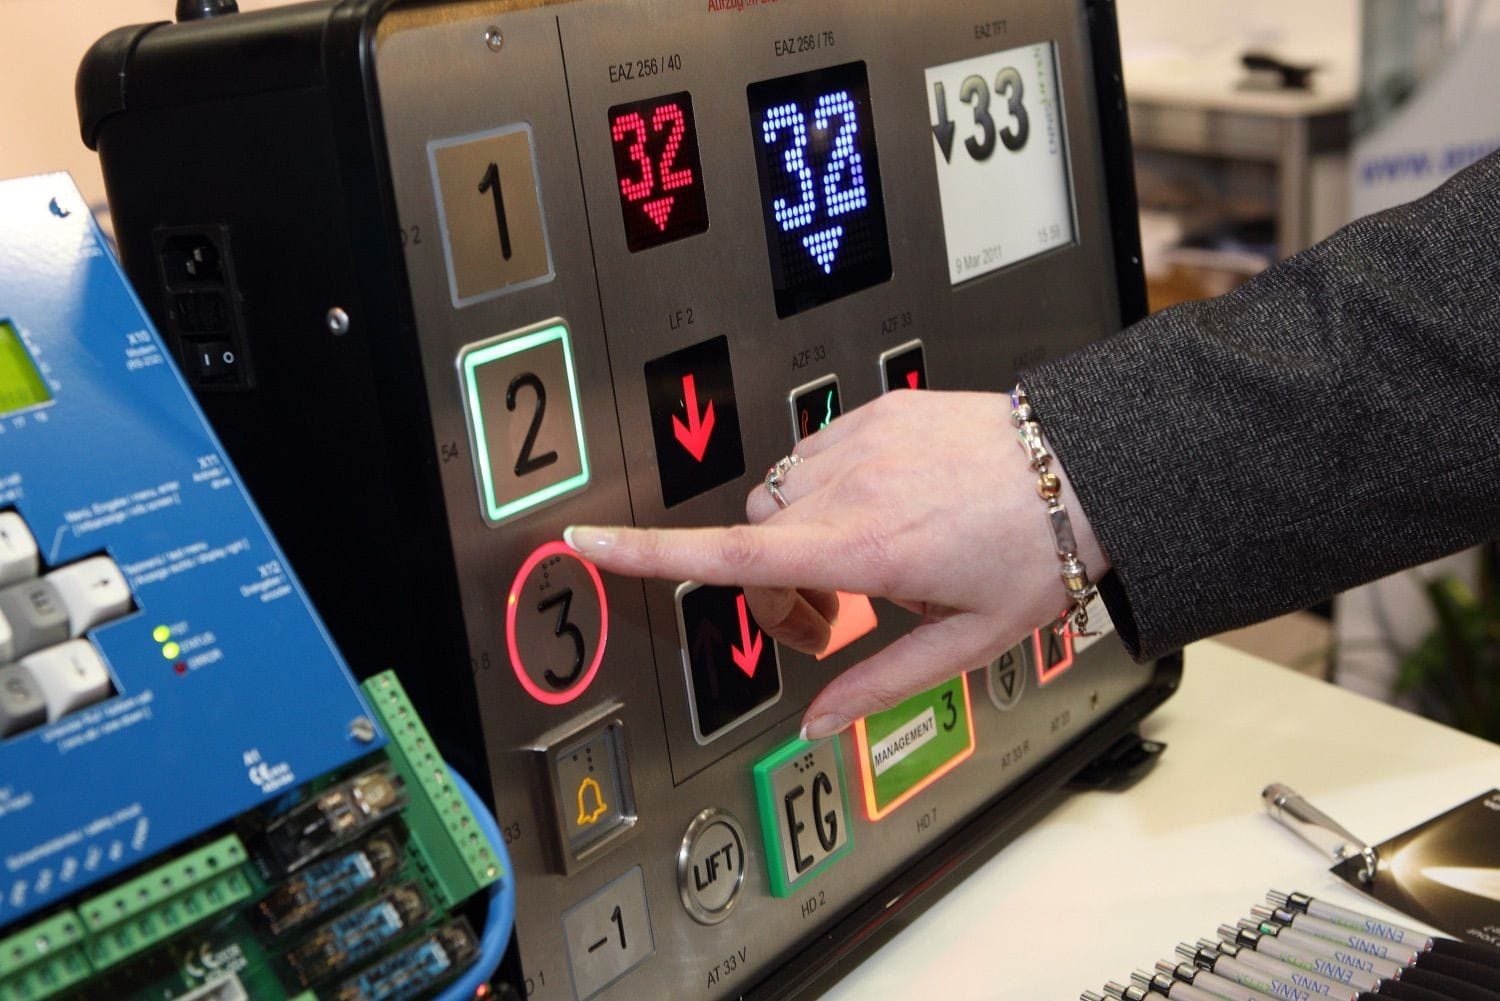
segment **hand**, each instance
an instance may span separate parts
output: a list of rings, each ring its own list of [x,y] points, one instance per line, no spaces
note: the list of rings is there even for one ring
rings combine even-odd
[[[888,599],[923,616],[920,626],[830,682],[804,713],[803,735],[812,740],[838,732],[854,720],[889,707],[958,673],[984,665],[1057,614],[1069,603],[1036,482],[1010,422],[1008,397],[1002,394],[923,391],[895,391],[846,414],[797,445],[802,460],[782,477],[788,508],[780,510],[763,485],[751,491],[747,503],[748,526],[671,530],[572,526],[564,535],[570,545],[605,571],[742,587],[759,624],[781,643],[815,653],[826,644],[839,590]],[[1095,581],[1109,568],[1055,458],[1082,557]]]

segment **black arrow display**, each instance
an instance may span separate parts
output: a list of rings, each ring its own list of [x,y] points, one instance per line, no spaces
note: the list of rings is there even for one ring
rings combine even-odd
[[[946,162],[951,162],[951,154],[955,130],[953,122],[949,120],[946,109],[946,100],[944,84],[937,81],[934,85],[935,100],[938,120],[932,127],[933,134],[944,156]]]

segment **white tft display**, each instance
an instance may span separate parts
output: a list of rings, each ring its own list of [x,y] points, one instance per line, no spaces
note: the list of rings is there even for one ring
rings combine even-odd
[[[1075,240],[1069,173],[1054,44],[1042,42],[925,69],[927,106],[931,124],[951,284],[957,285]]]

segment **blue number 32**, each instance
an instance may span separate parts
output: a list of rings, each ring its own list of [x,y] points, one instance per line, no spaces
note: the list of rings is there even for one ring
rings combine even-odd
[[[840,90],[819,96],[814,107],[813,128],[823,133],[828,132],[832,121],[837,118],[838,128],[823,172],[822,185],[826,216],[835,217],[866,207],[868,201],[864,181],[862,156],[854,146],[858,130],[854,102],[846,90]],[[772,205],[774,217],[783,230],[789,232],[811,224],[817,213],[817,189],[812,168],[808,166],[805,154],[809,141],[806,117],[798,104],[789,102],[766,109],[761,131],[767,146],[774,145],[779,134],[788,132],[790,141],[781,154],[785,172],[796,181],[800,190],[800,202],[791,205],[786,198],[776,198]]]

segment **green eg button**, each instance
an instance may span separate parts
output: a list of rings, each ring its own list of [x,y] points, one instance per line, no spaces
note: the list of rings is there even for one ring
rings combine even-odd
[[[482,513],[490,526],[504,523],[587,486],[590,476],[569,327],[559,318],[462,347],[457,359]]]
[[[881,713],[874,714],[855,723],[855,735],[861,779],[868,819],[878,821],[945,775],[974,752],[975,742],[967,675],[961,675]]]
[[[852,849],[847,792],[842,780],[842,760],[837,738],[813,743],[794,738],[754,765],[752,769],[772,896],[785,898]]]

